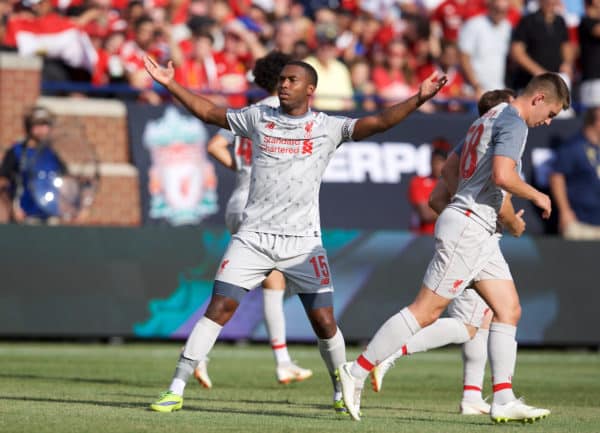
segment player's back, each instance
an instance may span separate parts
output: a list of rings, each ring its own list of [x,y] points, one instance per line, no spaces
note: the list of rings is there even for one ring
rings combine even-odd
[[[457,190],[450,207],[466,212],[492,231],[496,228],[497,213],[499,212],[504,196],[504,191],[493,183],[492,176],[492,166],[494,156],[506,156],[514,160],[517,164],[517,169],[520,169],[520,162],[527,136],[527,126],[514,107],[506,103],[502,103],[493,108],[475,121],[470,127],[462,144],[459,169],[459,181]]]

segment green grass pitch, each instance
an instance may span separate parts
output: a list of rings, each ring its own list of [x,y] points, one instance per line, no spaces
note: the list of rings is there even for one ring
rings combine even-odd
[[[515,391],[532,404],[550,408],[552,413],[550,417],[532,425],[513,424],[496,426],[485,416],[466,417],[456,414],[461,392],[462,367],[459,350],[455,348],[416,355],[400,360],[386,378],[382,392],[377,394],[366,388],[363,394],[363,420],[359,422],[336,418],[331,406],[331,386],[316,346],[290,346],[290,354],[303,366],[312,368],[315,374],[309,381],[284,386],[276,384],[271,350],[264,345],[236,346],[217,344],[211,355],[209,370],[214,386],[212,390],[201,389],[194,380],[189,383],[182,411],[165,415],[148,411],[148,406],[169,383],[181,345],[131,343],[120,345],[25,343],[0,342],[0,432],[65,432],[174,432],[260,432],[408,432],[412,433],[445,432],[561,432],[600,432],[600,357],[599,353],[575,352],[520,351],[515,379]],[[348,359],[354,359],[359,350],[355,347],[348,349]],[[488,370],[485,393],[490,393]]]

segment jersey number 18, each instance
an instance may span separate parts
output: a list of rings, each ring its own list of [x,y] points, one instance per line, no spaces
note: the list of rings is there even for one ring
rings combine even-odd
[[[473,174],[477,165],[477,148],[484,130],[484,125],[480,123],[480,124],[471,126],[468,131],[465,140],[465,145],[462,151],[460,161],[460,172],[463,179],[469,179]]]

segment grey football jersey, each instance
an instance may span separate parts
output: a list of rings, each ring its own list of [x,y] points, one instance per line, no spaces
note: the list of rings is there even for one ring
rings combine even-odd
[[[239,110],[228,110],[227,116],[230,127],[235,134],[252,140],[252,166],[248,201],[244,210],[244,218],[240,230],[298,236],[320,236],[319,194],[322,175],[336,148],[343,142],[351,139],[356,120],[345,117],[330,116],[326,114],[309,111],[304,115],[296,117],[286,115],[277,108],[256,105]]]
[[[226,208],[226,214],[233,214],[242,213],[247,202],[249,191],[251,173],[252,151],[252,141],[248,138],[235,135],[232,131],[226,129],[222,129],[217,133],[223,136],[230,143],[234,143],[233,155],[236,165],[236,184]],[[264,105],[276,108],[279,107],[279,99],[275,96],[270,96],[260,101],[255,105]]]
[[[493,183],[491,178],[493,156],[505,156],[514,160],[517,165],[516,169],[520,171],[522,155],[525,147],[528,131],[527,125],[519,116],[517,110],[507,103],[502,103],[492,109],[475,121],[470,127],[463,143],[457,148],[460,152],[459,181],[457,191],[449,206],[464,211],[469,211],[474,218],[492,231],[496,230],[497,218],[504,196],[504,191]]]

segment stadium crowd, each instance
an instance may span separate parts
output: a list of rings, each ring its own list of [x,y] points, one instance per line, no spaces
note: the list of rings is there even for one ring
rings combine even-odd
[[[586,112],[583,135],[576,137],[577,153],[569,146],[558,167],[553,167],[551,189],[560,211],[559,232],[573,232],[574,222],[592,225],[595,239],[600,216],[596,198],[598,193],[598,119],[596,107],[600,107],[600,0],[151,0],[0,0],[0,50],[15,51],[24,56],[43,56],[42,89],[55,82],[63,94],[116,96],[158,105],[171,96],[153,81],[144,68],[143,57],[148,53],[160,63],[174,62],[177,81],[220,105],[239,108],[266,96],[253,82],[251,72],[256,60],[275,50],[314,66],[320,81],[311,104],[318,110],[374,110],[405,100],[417,91],[419,83],[436,69],[449,80],[434,99],[420,106],[422,111],[475,111],[476,102],[485,91],[507,87],[519,91],[532,76],[547,71],[558,72],[570,86],[577,111]]]
[[[392,104],[413,94],[421,80],[437,68],[446,74],[450,81],[432,103],[422,107],[426,111],[462,111],[486,91],[507,86],[519,90],[531,76],[544,71],[560,72],[575,89],[583,88],[582,102],[590,107],[600,102],[600,1],[565,0],[302,0],[0,0],[0,38],[2,50],[15,50],[24,55],[44,55],[43,82],[77,82],[90,83],[83,91],[110,84],[115,89],[136,89],[135,98],[157,105],[168,96],[144,72],[142,57],[147,52],[162,63],[172,59],[176,67],[178,80],[187,87],[208,95],[216,101],[234,107],[243,107],[255,90],[248,79],[255,60],[274,49],[307,61],[318,70],[320,83],[313,105],[321,110],[373,109]]]

